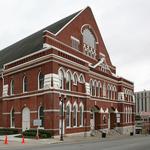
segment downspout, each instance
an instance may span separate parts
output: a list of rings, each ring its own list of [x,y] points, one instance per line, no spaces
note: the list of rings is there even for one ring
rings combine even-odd
[[[2,81],[2,96],[3,98],[3,93],[4,81],[4,66],[2,70],[1,68],[0,70]]]
[[[4,76],[3,75],[4,69],[1,70],[2,74],[1,72],[2,82],[2,89],[4,86]]]

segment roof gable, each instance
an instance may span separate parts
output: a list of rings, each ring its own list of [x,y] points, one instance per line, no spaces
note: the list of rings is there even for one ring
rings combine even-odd
[[[86,28],[88,28],[92,33],[95,37],[97,46],[96,51],[97,55],[96,56],[97,61],[98,61],[100,57],[100,53],[101,53],[105,56],[107,64],[113,68],[115,71],[115,66],[112,65],[111,60],[110,58],[107,50],[100,32],[100,30],[98,26],[92,11],[90,7],[88,7],[81,11],[82,12],[71,21],[71,23],[62,30],[58,36],[57,34],[57,39],[62,41],[64,43],[71,46],[71,42],[70,37],[72,36],[79,40],[82,43],[83,37],[83,30]],[[82,49],[83,48],[79,49],[84,53]],[[81,44],[82,46],[80,47],[83,47],[83,45]]]

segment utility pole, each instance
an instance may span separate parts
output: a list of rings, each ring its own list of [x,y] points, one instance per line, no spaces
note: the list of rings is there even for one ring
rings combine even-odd
[[[64,126],[64,101],[66,98],[67,97],[60,94],[59,97],[59,99],[61,103],[61,128],[60,141],[63,141],[64,139],[63,135],[64,133],[63,134]]]

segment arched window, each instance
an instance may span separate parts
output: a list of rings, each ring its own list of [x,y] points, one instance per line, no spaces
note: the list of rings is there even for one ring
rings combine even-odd
[[[84,28],[83,35],[83,41],[85,54],[91,57],[95,58],[96,54],[96,41],[94,36],[92,32],[87,28],[85,30]]]
[[[113,98],[114,99],[118,98],[117,97],[117,93],[116,86],[114,86],[113,89],[114,89]]]
[[[40,106],[38,112],[38,119],[42,120],[41,121],[41,127],[44,127],[44,107],[42,106]]]
[[[93,80],[90,80],[90,94],[92,97],[93,93]]]
[[[82,74],[80,74],[79,78],[79,82],[82,83],[86,82],[85,81],[84,75]]]
[[[70,127],[71,125],[71,107],[69,103],[66,107],[66,127]]]
[[[97,81],[95,79],[93,87],[93,96],[96,96],[97,94]]]
[[[59,75],[59,87],[60,89],[64,89],[64,72],[61,68],[58,73]]]
[[[73,77],[73,81],[74,85],[77,85],[78,81],[78,77],[76,73],[74,73]]]
[[[10,127],[13,128],[15,127],[15,117],[14,112],[15,112],[13,108],[10,113]]]
[[[128,94],[129,103],[131,100],[131,91],[129,89]]]
[[[80,124],[79,122],[80,126],[83,126],[83,115],[84,107],[82,103],[81,102],[79,106],[80,118]]]
[[[40,72],[38,76],[38,89],[43,89],[44,87],[44,75]]]
[[[91,31],[87,28],[85,30],[84,28],[83,35],[83,43],[89,46],[94,49],[96,49],[96,41],[94,36]]]
[[[132,100],[132,96],[133,94],[131,90],[129,92],[129,99],[130,103]]]
[[[103,97],[106,97],[106,85],[104,81],[103,86]]]
[[[98,85],[98,97],[101,97],[101,84],[99,80]]]
[[[77,125],[77,105],[78,104],[74,103],[73,110],[73,126],[76,127]]]
[[[109,84],[108,83],[107,90],[107,96],[109,100],[111,97],[111,89]]]
[[[68,70],[66,77],[66,90],[71,90],[71,74]]]
[[[27,92],[28,90],[28,81],[26,76],[24,76],[23,81],[23,92]]]
[[[127,88],[126,93],[127,101],[129,101],[129,90]]]
[[[113,99],[113,87],[114,86],[110,85],[110,99]]]
[[[13,95],[14,93],[14,80],[11,80],[10,85],[10,95]]]
[[[93,82],[92,87],[92,96],[95,96],[95,82]]]

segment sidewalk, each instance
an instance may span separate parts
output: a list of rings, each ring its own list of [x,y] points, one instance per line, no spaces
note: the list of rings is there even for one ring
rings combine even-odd
[[[33,145],[50,144],[57,144],[61,143],[66,144],[76,143],[89,142],[89,141],[91,142],[106,141],[113,140],[117,139],[130,137],[131,138],[137,135],[132,136],[132,137],[128,135],[124,135],[110,136],[107,135],[106,138],[102,138],[101,136],[92,136],[88,135],[86,136],[83,134],[79,134],[77,135],[70,135],[64,136],[64,141],[60,141],[60,136],[56,136],[55,138],[45,139],[26,139],[25,137],[25,144],[23,145]],[[22,138],[20,138],[14,137],[17,135],[9,135],[7,136],[8,138],[8,144],[6,145],[11,146],[17,146],[22,145]],[[0,148],[1,146],[1,145],[5,146],[4,142],[5,136],[0,136]]]
[[[61,142],[62,141],[58,141],[60,140],[56,138],[54,139],[55,138],[45,139],[37,139],[39,140],[35,139],[24,138],[25,143],[24,144],[30,145],[45,144],[49,144]],[[11,145],[15,144],[14,145],[18,144],[22,144],[22,138],[14,137],[18,135],[18,134],[14,135],[9,135],[7,136],[8,142],[7,146],[8,145],[10,144]],[[0,143],[3,143],[5,145],[4,143],[5,137],[6,136],[0,136]]]

